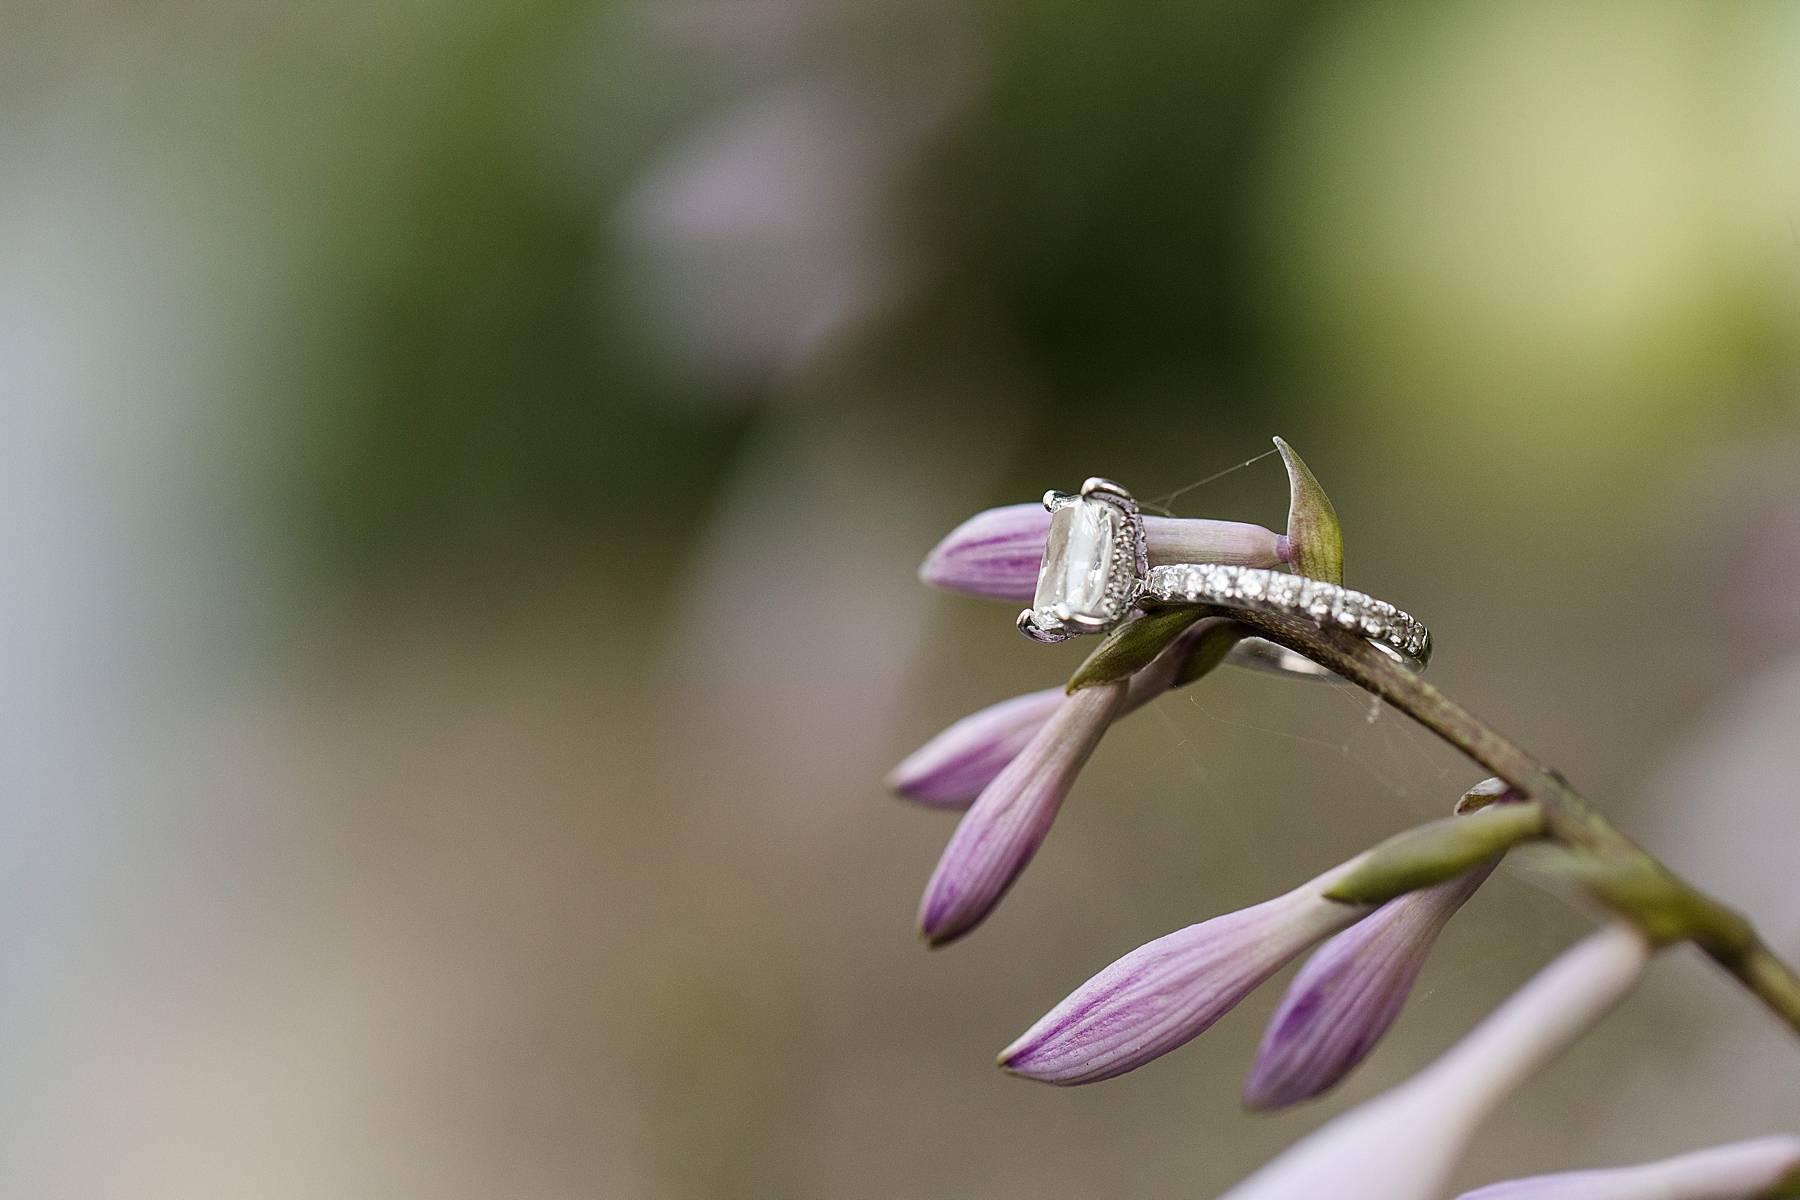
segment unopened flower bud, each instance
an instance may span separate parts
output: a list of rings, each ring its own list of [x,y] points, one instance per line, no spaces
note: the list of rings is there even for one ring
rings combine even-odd
[[[1034,598],[1052,516],[1039,502],[992,508],[970,517],[944,537],[926,558],[919,571],[921,580],[933,586],[987,598],[1028,603]]]
[[[1128,1072],[1182,1045],[1204,1031],[1306,947],[1368,914],[1370,908],[1326,899],[1325,891],[1357,861],[1353,860],[1280,897],[1188,927],[1140,947],[1100,972],[1050,1011],[999,1056],[999,1065],[1014,1073],[1056,1084],[1089,1083]]]
[[[1078,691],[1064,700],[1023,749],[982,792],[963,817],[941,857],[923,895],[919,911],[919,933],[930,945],[939,946],[960,936],[984,919],[1035,853],[1080,770],[1127,699],[1128,684],[1123,680]]]
[[[1285,561],[1284,544],[1287,539],[1262,526],[1250,523],[1205,519],[1184,519],[1143,516],[1148,562],[1152,565],[1187,563],[1205,563],[1272,568]]]
[[[934,808],[967,808],[1010,761],[1018,755],[1066,699],[1066,688],[1056,687],[1004,700],[954,723],[899,764],[888,776],[887,785],[898,793]],[[1243,634],[1243,628],[1228,619],[1216,617],[1197,620],[1150,663],[1129,676],[1127,698],[1115,720],[1155,699],[1168,690],[1195,681],[1215,667]]]
[[[932,807],[965,808],[974,801],[985,787],[1019,754],[1068,697],[1063,686],[1058,686],[1008,699],[955,722],[896,766],[887,779],[888,786],[902,795]]]
[[[1253,1110],[1272,1110],[1304,1101],[1334,1086],[1373,1049],[1397,1017],[1439,933],[1499,863],[1497,856],[1448,881],[1391,899],[1369,917],[1329,940],[1308,960],[1289,987],[1268,1026],[1244,1089],[1244,1103]]]

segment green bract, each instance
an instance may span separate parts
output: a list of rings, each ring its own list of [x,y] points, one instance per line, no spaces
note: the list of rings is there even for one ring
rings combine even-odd
[[[1294,450],[1279,436],[1273,440],[1284,461],[1290,480],[1290,508],[1287,528],[1291,565],[1299,575],[1343,586],[1343,541],[1341,528],[1335,509],[1319,483]]]
[[[1070,679],[1066,689],[1070,694],[1083,688],[1127,678],[1148,665],[1179,636],[1209,611],[1200,606],[1159,609],[1130,619],[1110,633]]]
[[[1544,813],[1539,803],[1498,804],[1466,816],[1445,818],[1396,835],[1371,850],[1360,866],[1326,894],[1332,899],[1357,903],[1380,903],[1406,893],[1447,880],[1519,842],[1544,834]]]

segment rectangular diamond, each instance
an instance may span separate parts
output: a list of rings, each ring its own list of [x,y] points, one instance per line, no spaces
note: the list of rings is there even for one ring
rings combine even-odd
[[[1130,532],[1124,512],[1112,503],[1084,498],[1070,501],[1054,511],[1033,608],[1060,621],[1110,622],[1123,615],[1131,579],[1119,577],[1121,570],[1129,572],[1133,557],[1121,552],[1130,549]]]

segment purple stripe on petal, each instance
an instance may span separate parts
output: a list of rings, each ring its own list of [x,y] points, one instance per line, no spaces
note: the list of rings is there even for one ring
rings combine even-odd
[[[984,919],[1035,853],[1080,770],[1123,705],[1128,685],[1122,681],[1079,690],[1063,702],[1020,754],[997,775],[966,812],[943,853],[920,901],[919,934],[934,947],[959,937]]]
[[[1183,929],[1147,944],[1111,964],[1059,1004],[999,1056],[1000,1065],[1016,1074],[1064,1085],[1100,1081],[1137,1068],[1199,1035],[1307,946],[1368,914],[1369,907],[1328,900],[1322,894],[1346,868],[1341,866],[1284,896]]]
[[[936,587],[994,599],[1026,603],[1033,601],[1052,516],[1039,502],[993,508],[977,514],[953,529],[928,555],[920,569],[920,580]]]
[[[1365,920],[1328,941],[1300,970],[1271,1019],[1245,1087],[1244,1104],[1254,1110],[1275,1110],[1315,1096],[1335,1085],[1370,1052],[1397,1017],[1438,935],[1452,916],[1498,865],[1498,856],[1456,878],[1391,900]]]
[[[1008,699],[957,721],[901,762],[888,776],[887,785],[899,794],[935,808],[967,808],[982,791],[1024,748],[1067,698],[1064,688],[1059,686]]]
[[[1623,1168],[1566,1172],[1502,1182],[1462,1194],[1457,1200],[1754,1200],[1800,1164],[1800,1137],[1776,1135],[1715,1147],[1661,1161]]]

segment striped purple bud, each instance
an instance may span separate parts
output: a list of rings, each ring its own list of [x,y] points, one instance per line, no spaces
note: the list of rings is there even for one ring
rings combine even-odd
[[[1332,938],[1310,958],[1289,987],[1268,1026],[1244,1089],[1244,1105],[1253,1110],[1274,1110],[1311,1098],[1335,1085],[1372,1050],[1397,1017],[1438,935],[1452,916],[1498,865],[1498,856],[1453,879],[1392,899],[1354,927]]]
[[[1028,604],[1034,598],[1052,516],[1040,502],[992,508],[965,520],[940,541],[927,556],[919,571],[921,580],[930,585],[977,596]]]
[[[1056,687],[1022,695],[990,706],[951,725],[895,767],[885,782],[895,792],[931,807],[966,809],[1020,752],[1066,700],[1065,688]],[[1205,618],[1173,642],[1153,662],[1130,677],[1127,698],[1115,720],[1156,699],[1170,688],[1185,685],[1209,671],[1223,655],[1218,644],[1207,645],[1225,618]]]
[[[985,918],[1033,856],[1082,767],[1127,699],[1128,683],[1122,680],[1079,690],[1065,699],[1016,757],[999,772],[964,815],[940,859],[921,900],[918,919],[921,937],[934,947],[944,944],[967,932]]]
[[[966,809],[1022,750],[1067,699],[1064,687],[1058,686],[1008,699],[955,722],[900,763],[888,776],[886,785],[901,795],[933,807]]]
[[[1094,1082],[1125,1073],[1179,1047],[1201,1033],[1308,946],[1367,915],[1371,907],[1326,899],[1324,893],[1361,860],[1362,855],[1282,896],[1169,934],[1117,960],[1071,994],[999,1055],[999,1065],[1015,1074],[1063,1085]]]

